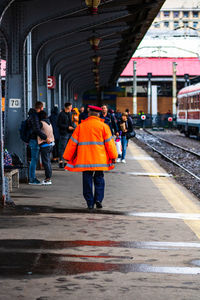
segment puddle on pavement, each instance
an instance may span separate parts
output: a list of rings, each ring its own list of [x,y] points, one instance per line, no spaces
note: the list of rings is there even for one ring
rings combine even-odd
[[[155,242],[151,241],[147,242],[139,241],[113,241],[109,240],[103,241],[78,240],[59,241],[41,240],[32,239],[28,240],[19,240],[17,239],[7,240],[3,239],[5,240],[0,240],[0,250],[8,249],[30,249],[59,250],[72,248],[83,247],[106,247],[117,248],[140,249],[163,250],[168,250],[172,249],[174,250],[184,248],[200,248],[200,243],[180,242]]]
[[[92,272],[107,272],[111,273],[113,272],[128,273],[132,272],[153,273],[179,274],[186,275],[190,274],[195,275],[200,273],[200,268],[182,267],[160,267],[153,266],[146,264],[134,264],[112,263],[91,262],[87,262],[67,261],[65,255],[59,254],[49,254],[41,253],[43,254],[29,253],[1,253],[0,258],[0,276],[4,277],[29,276],[50,276],[71,275],[84,274]]]
[[[172,177],[172,175],[167,173],[152,173],[136,172],[131,172],[115,171],[110,171],[110,173],[117,174],[126,175],[130,175],[138,177],[142,176],[143,177]]]
[[[195,214],[173,213],[169,213],[151,212],[147,212],[117,211],[100,209],[89,210],[85,208],[80,209],[76,209],[60,208],[48,206],[32,205],[16,205],[15,207],[11,208],[8,207],[0,209],[0,215],[10,215],[14,216],[21,215],[27,215],[50,214],[90,214],[109,215],[137,217],[150,218],[172,219],[193,220],[200,220],[200,214]]]
[[[75,213],[82,214],[97,214],[116,215],[120,215],[127,216],[131,213],[125,212],[99,209],[89,210],[86,208],[77,209],[59,208],[50,206],[30,205],[17,205],[13,208],[6,207],[4,208],[0,208],[0,215],[34,215],[42,213],[52,214],[50,213],[59,214],[71,214]]]

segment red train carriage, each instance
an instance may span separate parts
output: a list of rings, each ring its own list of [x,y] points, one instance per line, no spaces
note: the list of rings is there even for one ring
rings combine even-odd
[[[200,83],[193,85],[184,88],[179,91],[178,96],[177,120],[178,129],[187,136],[191,135],[195,135],[199,137],[200,137]]]

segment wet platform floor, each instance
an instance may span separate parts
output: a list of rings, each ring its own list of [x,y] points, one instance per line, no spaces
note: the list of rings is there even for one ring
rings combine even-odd
[[[1,211],[0,224],[0,299],[35,299],[39,300],[52,299],[122,299],[167,299],[199,299],[200,253],[200,208],[198,200],[182,187],[181,187],[141,149],[134,144],[130,142],[127,158],[127,164],[117,164],[114,171],[106,174],[106,192],[103,209],[89,212],[82,197],[81,174],[76,173],[72,174],[54,167],[53,185],[49,187],[21,185],[20,189],[11,194],[17,206],[15,210],[10,208]],[[38,175],[41,179],[43,174],[41,170]]]

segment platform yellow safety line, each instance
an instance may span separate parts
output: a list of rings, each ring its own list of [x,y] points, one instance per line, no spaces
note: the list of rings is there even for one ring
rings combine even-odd
[[[173,182],[173,179],[166,178],[162,178],[158,176],[158,177],[149,178],[159,190],[164,197],[170,204],[174,208],[176,212],[180,213],[193,214],[200,214],[200,205],[195,203],[188,197],[184,194],[180,187]],[[154,162],[138,160],[138,162],[146,172],[151,172],[160,173],[159,169]],[[200,240],[200,220],[184,220],[185,224],[187,224]],[[142,149],[141,149],[133,143],[129,143],[129,149],[134,156],[143,156]]]

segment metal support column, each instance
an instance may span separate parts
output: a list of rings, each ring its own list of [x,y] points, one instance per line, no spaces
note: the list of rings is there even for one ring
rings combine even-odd
[[[59,74],[58,81],[59,81],[58,86],[59,84],[58,89],[58,105],[59,111],[61,109],[62,95],[62,78],[61,74]]]
[[[176,115],[177,110],[176,106],[177,98],[177,87],[176,76],[177,68],[176,70],[177,64],[176,62],[173,62],[173,84],[172,97],[173,95],[172,102],[172,113],[174,118]]]
[[[152,85],[152,106],[151,110],[152,114],[152,121],[153,125],[155,125],[157,120],[157,112],[158,102],[157,87],[156,85]]]
[[[0,109],[0,145],[0,161],[1,165],[0,170],[0,174],[1,192],[1,201],[0,205],[4,206],[6,199],[5,183],[4,168],[4,141],[3,124],[2,106],[2,104],[1,102]],[[2,85],[1,68],[1,48],[0,50],[0,99],[2,99]]]
[[[66,86],[66,93],[67,101],[69,101],[69,83],[67,81]]]
[[[21,3],[17,3],[12,6],[10,25],[10,31],[11,33],[9,37],[10,41],[9,40],[7,67],[7,82],[5,110],[5,145],[10,153],[16,153],[22,160],[25,165],[27,160],[26,153],[26,145],[20,140],[19,130],[22,120],[25,120],[26,116],[26,105],[24,89],[25,67],[25,63],[24,42],[21,36],[21,31],[23,28],[23,19],[22,15],[23,7]],[[25,167],[20,173],[20,179],[26,181],[27,181],[28,177],[28,173]]]
[[[51,113],[51,90],[49,89],[48,88],[46,84],[47,94],[47,105],[46,110],[48,115],[52,114]],[[46,72],[47,76],[50,76],[50,62],[49,60],[46,66]]]
[[[137,63],[135,60],[133,63],[133,114],[136,115],[137,115],[137,83],[136,68]]]
[[[148,79],[148,114],[151,114],[151,92],[152,94],[151,87],[151,81],[152,73],[148,73],[147,75]]]
[[[26,44],[27,42],[27,110],[28,112],[31,107],[32,109],[32,36],[31,31],[27,37]]]
[[[42,102],[45,103],[45,107],[47,107],[47,74],[46,59],[44,50],[42,49],[38,57],[35,59],[37,68],[37,100]]]

